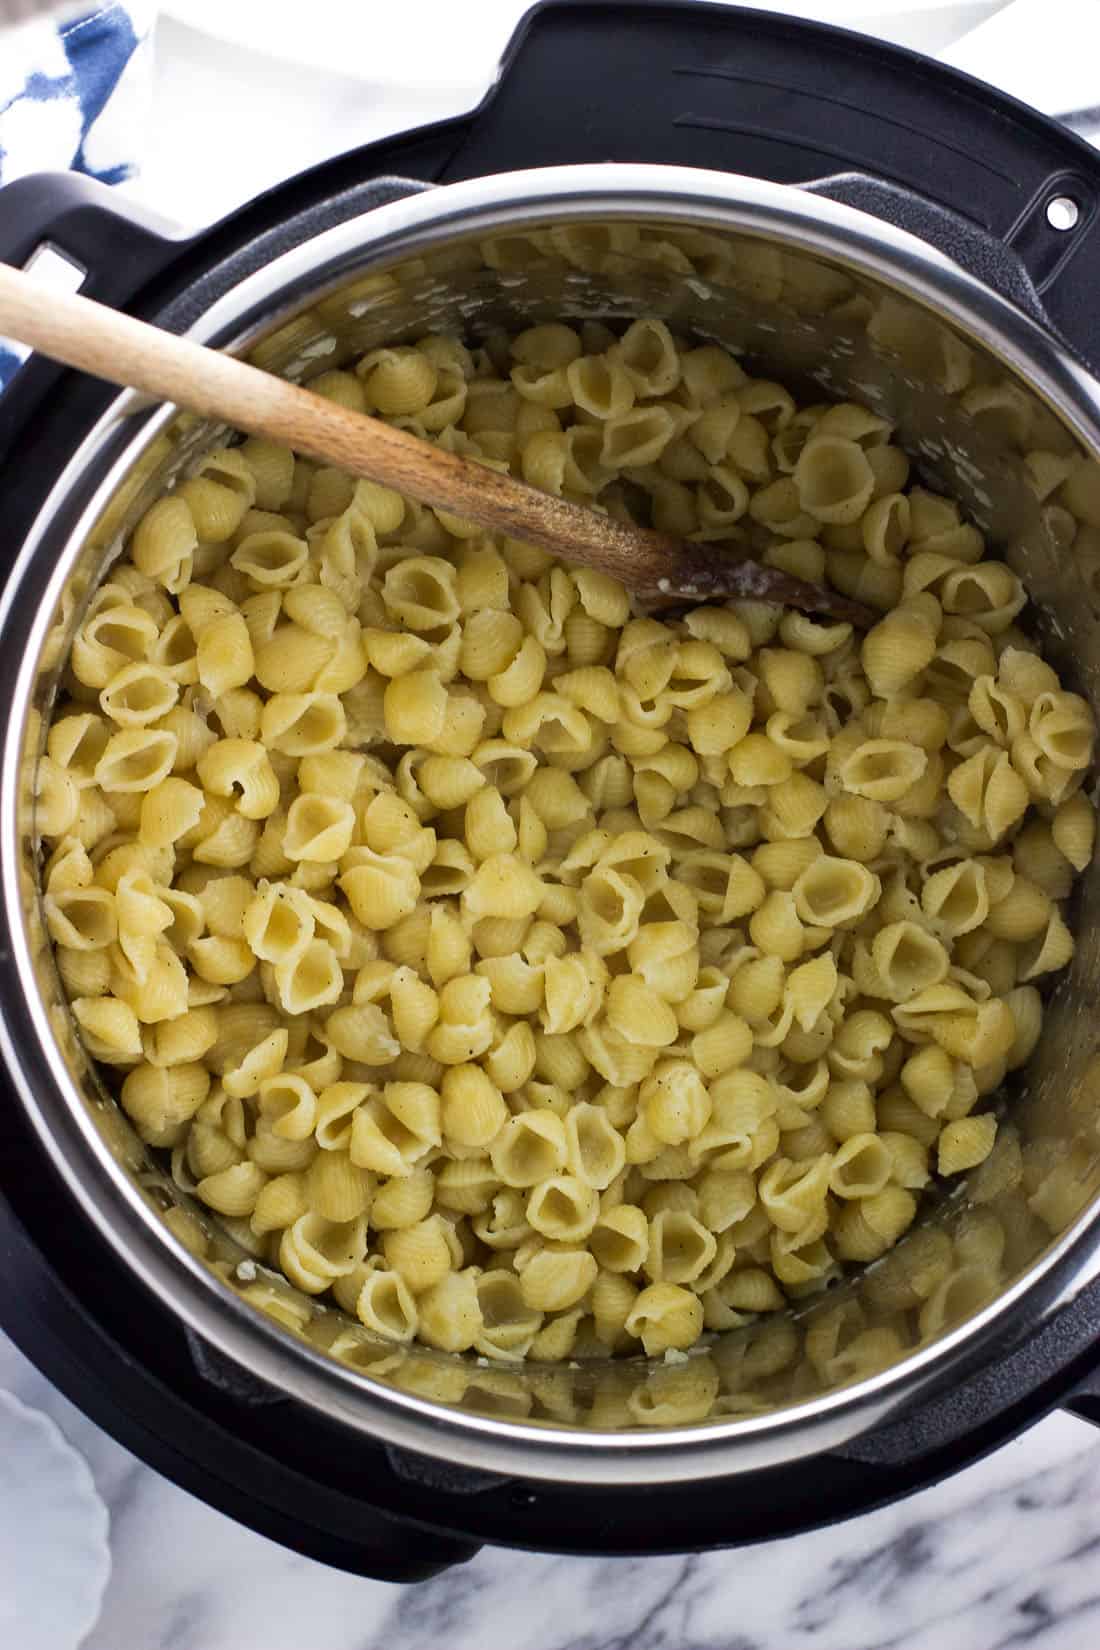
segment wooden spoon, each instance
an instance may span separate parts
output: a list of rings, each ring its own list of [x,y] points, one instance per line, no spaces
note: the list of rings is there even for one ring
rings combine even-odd
[[[409,497],[476,522],[480,527],[536,544],[564,560],[596,568],[617,578],[651,611],[730,599],[772,602],[869,628],[881,615],[839,594],[753,560],[738,560],[720,543],[700,543],[628,524],[541,491],[496,470],[451,453],[368,415],[357,413],[225,354],[173,335],[85,297],[51,290],[30,276],[0,263],[0,333],[67,365],[282,444],[310,458],[385,485]]]

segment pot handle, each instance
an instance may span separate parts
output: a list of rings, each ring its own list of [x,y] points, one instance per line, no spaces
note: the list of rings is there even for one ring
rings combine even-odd
[[[16,267],[26,266],[38,251],[49,249],[82,272],[80,290],[88,296],[120,308],[172,261],[183,243],[182,232],[123,198],[105,184],[76,173],[41,173],[17,179],[0,190],[0,260]],[[18,368],[0,398],[0,464],[5,460],[20,435],[67,370],[39,356],[33,356]],[[20,522],[17,496],[31,487],[30,474],[21,479],[5,477],[5,500],[13,505],[13,522]],[[84,390],[100,393],[103,386],[88,386]]]
[[[341,1488],[311,1485],[311,1498],[326,1497],[338,1516],[332,1520],[333,1528],[343,1525],[342,1538],[326,1550],[323,1535],[314,1539],[295,1518],[294,1502],[287,1500],[293,1463],[282,1459],[276,1469],[269,1465],[256,1476],[255,1494],[245,1516],[261,1531],[350,1572],[397,1584],[416,1584],[472,1559],[481,1545],[403,1521],[399,1513],[389,1514],[362,1497],[347,1501]],[[253,1411],[285,1408],[287,1396],[230,1360],[187,1327],[183,1334],[196,1371],[218,1400]],[[417,1461],[387,1447],[384,1454],[391,1469],[412,1483],[424,1482],[434,1488],[480,1489],[480,1483],[463,1484],[461,1473],[441,1467],[439,1479],[419,1478],[415,1469],[403,1470],[405,1460]],[[271,1478],[273,1472],[287,1480],[276,1485]],[[368,1475],[376,1481],[378,1466]],[[338,1502],[344,1501],[341,1517]]]
[[[1060,1407],[1078,1418],[1100,1428],[1100,1282],[1094,1281],[1082,1290],[1059,1317],[1063,1336],[1072,1335],[1076,1354],[1068,1389],[1059,1399]]]
[[[27,175],[0,189],[0,260],[16,267],[25,266],[39,248],[50,247],[85,273],[81,289],[87,295],[119,307],[175,256],[185,235],[173,225],[118,195],[113,188],[78,173],[44,173]]]
[[[117,190],[87,176],[71,172],[31,174],[0,188],[0,261],[22,268],[42,247],[53,249],[83,272],[82,294],[122,308],[185,252],[191,240],[232,248],[246,240],[257,245],[257,262],[269,259],[347,218],[431,186],[421,178],[387,175],[356,178],[319,204],[309,200],[309,181],[327,169],[321,166],[282,187],[290,198],[290,211],[273,226],[264,213],[266,197],[260,196],[209,228],[189,231],[119,194]],[[304,208],[294,197],[303,195],[308,203]]]
[[[492,173],[503,163],[514,169],[599,160],[709,168],[796,185],[840,170],[885,180],[876,201],[863,189],[861,208],[898,223],[902,200],[928,207],[920,224],[909,209],[904,222],[957,258],[984,249],[968,267],[1011,292],[1086,359],[1100,364],[1100,309],[1095,300],[1095,271],[1100,261],[1100,169],[1095,151],[1064,127],[965,74],[912,51],[838,28],[763,11],[671,0],[544,0],[523,17],[502,60],[500,75],[438,179],[442,182]],[[1052,203],[1064,201],[1075,223],[1066,229]]]
[[[429,186],[418,179],[357,175],[319,203],[310,197],[310,174],[283,188],[288,208],[272,223],[269,201],[250,202],[221,224],[196,232],[184,230],[134,204],[110,187],[77,173],[31,174],[0,189],[0,260],[20,268],[42,247],[53,250],[83,271],[82,293],[115,307],[147,312],[171,302],[183,286],[189,301],[176,307],[167,325],[182,331],[207,302],[220,295],[227,283],[218,268],[246,247],[247,263],[238,257],[227,284],[339,222]],[[17,544],[40,504],[41,480],[51,465],[51,431],[33,418],[67,370],[40,356],[32,356],[14,375],[0,399],[0,466],[17,451],[34,444],[35,464],[9,466],[4,477],[4,505],[9,544]],[[89,416],[102,404],[106,389],[94,379],[75,380],[66,404]],[[201,274],[183,268],[190,246],[201,244]]]
[[[1018,307],[1046,329],[1059,333],[1025,264],[1010,242],[1002,241],[957,212],[906,189],[862,172],[846,172],[817,179],[799,186],[804,192],[824,197],[868,214],[918,237]],[[1100,328],[1095,339],[1096,359],[1100,361]],[[1086,351],[1072,344],[1076,353],[1084,357]]]
[[[1100,1369],[1093,1369],[1083,1378],[1061,1407],[1074,1416],[1100,1428]]]

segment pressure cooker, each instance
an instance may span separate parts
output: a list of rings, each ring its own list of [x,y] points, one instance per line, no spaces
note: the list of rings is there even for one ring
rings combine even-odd
[[[34,758],[73,627],[136,514],[226,432],[31,358],[0,401],[0,696],[6,708],[0,752],[0,1323],[75,1404],[140,1456],[198,1496],[289,1547],[356,1572],[410,1582],[467,1559],[485,1542],[564,1552],[627,1554],[721,1547],[792,1534],[905,1495],[976,1459],[1058,1404],[1100,1422],[1100,873],[1086,872],[1076,898],[1077,956],[1049,1003],[1038,1049],[1005,1106],[1007,1149],[936,1206],[888,1259],[813,1301],[716,1335],[695,1357],[499,1366],[371,1339],[338,1311],[262,1279],[243,1251],[178,1189],[97,1079],[73,1032],[39,911],[33,828]],[[471,339],[549,319],[663,317],[681,334],[718,342],[815,400],[853,396],[886,414],[928,483],[956,498],[1028,584],[1044,650],[1069,685],[1100,703],[1100,156],[1065,129],[962,74],[860,35],[730,6],[547,0],[520,23],[490,94],[474,113],[356,150],[294,178],[199,234],[178,234],[99,185],[71,175],[26,177],[0,193],[0,258],[23,267],[45,246],[81,270],[85,293],[301,381],[372,347],[446,330]],[[929,1230],[959,1262],[933,1320],[915,1281]],[[996,1278],[966,1262],[975,1219],[998,1233]],[[894,1353],[871,1368],[851,1350],[887,1321]],[[1054,454],[1073,487],[1044,486]]]

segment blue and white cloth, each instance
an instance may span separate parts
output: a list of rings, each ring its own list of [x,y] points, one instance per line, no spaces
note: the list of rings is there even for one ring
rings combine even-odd
[[[0,31],[0,186],[32,172],[73,169],[114,185],[135,175],[147,120],[151,80],[149,33],[153,15],[152,0],[124,5],[112,4],[60,21],[36,21]],[[17,368],[22,354],[0,340],[0,388]]]

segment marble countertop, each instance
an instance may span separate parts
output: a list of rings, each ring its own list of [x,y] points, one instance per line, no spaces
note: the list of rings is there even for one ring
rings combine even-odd
[[[0,1386],[51,1417],[88,1463],[109,1513],[112,1570],[100,1617],[83,1650],[424,1650],[727,1650],[1092,1650],[1100,1641],[1100,1433],[1065,1415],[1054,1415],[987,1460],[899,1505],[811,1535],[727,1554],[637,1560],[575,1559],[485,1550],[469,1564],[423,1586],[405,1589],[353,1578],[298,1556],[239,1526],[161,1478],[81,1415],[0,1335]],[[400,85],[366,64],[355,74],[338,73],[315,51],[310,62],[287,62],[273,27],[264,53],[242,47],[205,0],[167,0],[157,36],[157,76],[144,177],[134,190],[157,209],[185,223],[206,222],[291,171],[376,136],[471,106],[491,71],[465,54],[463,84]],[[998,10],[998,0],[880,0],[884,34],[937,51]],[[834,16],[814,0],[771,0],[776,9]],[[865,20],[876,0],[849,0],[834,15]],[[1036,99],[1051,109],[1074,107],[1051,82]],[[1049,0],[1057,7],[1075,6],[1096,27],[1096,0]],[[26,1563],[31,1564],[49,1532],[27,1531]],[[403,11],[426,13],[433,0],[409,0]],[[199,85],[204,118],[194,119]]]

